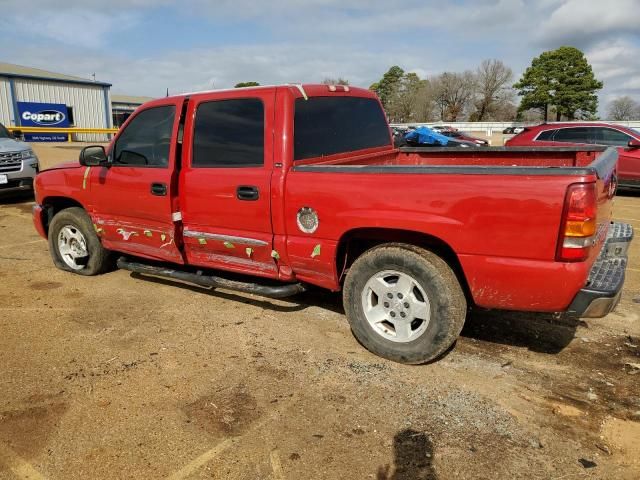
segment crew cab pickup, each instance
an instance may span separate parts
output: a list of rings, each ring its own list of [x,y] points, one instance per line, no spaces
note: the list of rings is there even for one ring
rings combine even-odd
[[[633,233],[629,225],[610,222],[616,186],[617,151],[600,147],[540,148],[395,148],[382,106],[372,92],[355,87],[319,85],[283,85],[186,94],[154,100],[138,108],[109,145],[84,147],[79,160],[41,172],[36,179],[36,203],[32,214],[37,231],[48,240],[53,262],[58,268],[86,276],[109,271],[116,257],[118,267],[147,275],[168,277],[210,287],[232,289],[274,297],[293,295],[313,286],[342,292],[344,308],[355,337],[367,348],[381,356],[404,363],[422,363],[436,358],[451,346],[459,334],[470,306],[540,312],[571,312],[580,316],[603,317],[618,304],[624,279],[627,249]]]

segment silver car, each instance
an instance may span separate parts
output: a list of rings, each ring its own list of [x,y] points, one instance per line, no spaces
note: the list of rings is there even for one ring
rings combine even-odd
[[[22,141],[15,139],[4,126],[0,123],[0,194],[11,192],[28,191],[33,189],[33,181],[39,169],[39,161],[35,154],[29,145]]]

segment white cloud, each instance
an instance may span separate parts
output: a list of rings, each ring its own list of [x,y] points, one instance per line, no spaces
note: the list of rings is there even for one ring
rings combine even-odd
[[[80,8],[72,11],[68,10],[51,11],[31,10],[27,13],[23,13],[23,10],[17,10],[12,14],[4,14],[0,21],[0,28],[3,32],[16,38],[38,38],[49,41],[79,46],[83,48],[93,48],[107,46],[109,36],[120,31],[124,31],[136,25],[138,20],[135,14],[123,13],[109,14]]]
[[[423,77],[445,71],[473,69],[485,58],[500,58],[517,72],[523,71],[542,50],[570,44],[583,48],[598,78],[605,82],[601,105],[614,96],[625,94],[640,97],[636,79],[640,77],[640,32],[635,14],[640,0],[486,0],[459,2],[444,2],[440,0],[406,0],[401,4],[387,0],[310,0],[303,2],[292,0],[253,1],[249,0],[185,0],[179,3],[168,0],[30,0],[28,13],[23,13],[25,0],[4,0],[0,27],[0,40],[3,45],[2,60],[85,77],[94,71],[99,79],[114,83],[113,91],[145,95],[163,95],[168,86],[171,93],[231,86],[237,82],[253,80],[265,83],[321,80],[325,77],[344,77],[356,85],[367,86],[378,79],[392,65],[396,64]],[[141,44],[119,49],[113,48],[112,39],[141,38],[132,33],[157,28],[147,18],[160,7],[179,18],[182,26],[195,18],[201,29],[203,22],[209,22],[212,32],[221,27],[247,32],[242,41],[232,46],[217,44],[213,34],[210,47],[190,47],[184,43],[169,47]],[[206,45],[207,32],[201,34],[200,45]],[[33,37],[17,35],[18,31],[29,31]],[[182,32],[174,31],[166,34],[180,38]],[[261,32],[254,38],[253,28]]]
[[[573,44],[584,45],[597,40],[603,35],[610,36],[622,35],[627,33],[636,34],[640,31],[637,15],[640,5],[639,0],[566,0],[555,9],[539,31],[539,38],[547,42],[557,42],[568,41]]]

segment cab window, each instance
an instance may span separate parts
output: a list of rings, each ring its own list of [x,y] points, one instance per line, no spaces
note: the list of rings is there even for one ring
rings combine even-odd
[[[175,115],[175,106],[161,106],[147,109],[137,114],[120,135],[115,145],[114,152],[113,165],[163,168],[168,166],[169,160],[169,154]]]
[[[294,159],[298,160],[326,156],[377,147],[390,146],[390,132],[384,113],[377,100],[373,98],[347,97],[312,97],[307,100],[300,98],[296,99],[295,106],[294,131]]]

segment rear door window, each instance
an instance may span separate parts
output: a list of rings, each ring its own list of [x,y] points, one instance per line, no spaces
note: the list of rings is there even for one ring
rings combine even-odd
[[[192,167],[248,167],[262,166],[264,162],[264,106],[261,100],[256,98],[245,98],[205,102],[198,105],[195,118]]]
[[[558,129],[556,133],[552,140],[556,142],[575,143],[589,143],[590,133],[590,129],[583,127],[574,127],[570,128]]]
[[[307,100],[300,98],[296,99],[295,106],[294,135],[294,159],[298,160],[326,156],[377,147],[390,146],[391,142],[389,130],[384,113],[377,100],[373,98],[347,97],[312,97]]]

